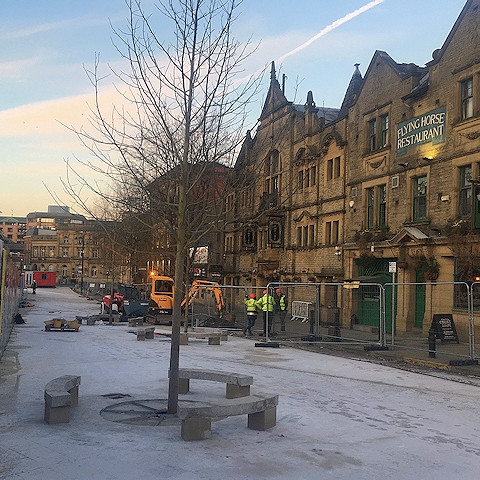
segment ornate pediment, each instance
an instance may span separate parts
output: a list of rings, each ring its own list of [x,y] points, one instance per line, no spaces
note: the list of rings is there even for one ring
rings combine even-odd
[[[402,228],[389,242],[389,244],[401,246],[407,244],[423,244],[429,237],[422,232],[419,228],[407,226]]]
[[[299,216],[293,218],[294,222],[299,222],[303,220],[305,218],[311,219],[317,217],[306,210],[302,211]]]

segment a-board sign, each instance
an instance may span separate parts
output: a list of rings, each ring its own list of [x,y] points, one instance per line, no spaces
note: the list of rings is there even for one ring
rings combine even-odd
[[[434,314],[433,316],[432,327],[436,332],[437,337],[443,342],[454,342],[459,343],[458,335],[456,329],[453,318],[452,314]]]

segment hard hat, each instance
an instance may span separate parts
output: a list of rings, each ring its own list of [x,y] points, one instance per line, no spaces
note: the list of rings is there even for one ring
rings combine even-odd
[[[281,289],[279,288],[277,288],[276,291],[277,294],[280,294],[281,293]]]
[[[256,298],[256,296],[253,292],[251,295],[250,293],[250,298],[253,298],[251,299]]]
[[[264,295],[267,294],[267,290],[264,290],[263,293]]]

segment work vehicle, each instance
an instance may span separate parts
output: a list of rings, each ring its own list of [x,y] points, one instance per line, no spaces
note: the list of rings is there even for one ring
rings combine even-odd
[[[111,295],[109,294],[103,296],[102,301],[104,309],[107,314],[112,308],[112,311],[129,316],[142,316],[148,314],[149,302],[150,301],[141,299],[138,289],[133,285],[120,283],[115,287],[113,294],[113,300],[111,300]]]
[[[189,290],[187,296],[181,301],[182,310],[184,310],[188,300],[188,307],[191,307],[195,299],[195,305],[200,310],[204,310],[209,308],[212,302],[208,297],[213,297],[214,310],[218,317],[223,317],[225,310],[225,303],[220,285],[217,283],[205,280],[194,280]],[[166,276],[152,276],[152,286],[149,312],[153,314],[159,314],[170,315],[173,313],[174,291],[174,282],[173,278]],[[205,296],[207,291],[212,295]]]
[[[149,307],[149,312],[153,314],[170,315],[173,313],[174,283],[173,278],[166,276],[152,276],[151,291]]]

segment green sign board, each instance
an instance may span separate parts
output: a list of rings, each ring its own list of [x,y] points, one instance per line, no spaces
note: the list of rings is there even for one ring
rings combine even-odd
[[[446,107],[444,106],[398,124],[397,131],[397,155],[405,154],[410,147],[428,143],[436,144],[445,142],[446,118]]]

